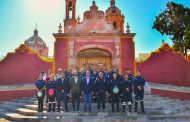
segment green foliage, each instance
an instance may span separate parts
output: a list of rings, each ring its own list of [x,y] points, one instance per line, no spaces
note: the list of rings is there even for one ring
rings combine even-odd
[[[187,57],[187,53],[189,49],[190,51],[190,8],[186,8],[181,4],[177,4],[173,2],[168,2],[167,4],[167,8],[161,13],[157,16],[153,26],[153,29],[155,29],[161,33],[163,35],[165,34],[169,36],[171,39],[173,43],[173,48],[174,46],[175,51],[179,51],[182,52],[183,55]]]
[[[148,58],[142,57],[138,57],[134,60],[136,60],[136,62],[142,62],[146,60]]]

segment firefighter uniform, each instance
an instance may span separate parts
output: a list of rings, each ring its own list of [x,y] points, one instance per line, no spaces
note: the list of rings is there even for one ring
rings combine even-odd
[[[44,88],[46,84],[46,81],[42,79],[41,80],[37,79],[39,80],[36,80],[35,85],[37,88],[36,94],[38,99],[38,112],[43,112],[43,102],[45,94],[45,89]]]
[[[136,76],[135,78],[134,76],[134,86],[135,100],[135,112],[137,112],[138,104],[139,100],[140,101],[141,107],[142,112],[144,112],[144,100],[143,102],[144,94],[144,88],[145,82],[144,77],[140,76]]]
[[[130,112],[132,112],[131,107],[132,103],[131,99],[132,101],[132,83],[131,79],[128,78],[127,80],[125,79],[123,79],[122,84],[122,93],[123,97],[122,101],[123,105],[123,112],[125,112],[126,106],[128,103],[129,111]]]
[[[116,107],[118,108],[116,109],[118,113],[119,111],[119,101],[121,90],[121,81],[118,79],[112,79],[110,84],[110,88],[112,103],[112,112],[115,112],[114,104],[116,103],[117,106]]]
[[[100,107],[102,103],[103,113],[105,109],[105,100],[106,96],[105,96],[107,89],[107,82],[105,78],[104,77],[102,78],[98,78],[100,77],[96,78],[95,83],[95,90],[97,94],[97,108],[99,112],[100,108]]]
[[[48,112],[52,112],[51,111],[55,112],[55,104],[56,90],[56,83],[53,79],[53,81],[49,80],[46,85],[46,88],[48,101],[49,105],[48,103]]]

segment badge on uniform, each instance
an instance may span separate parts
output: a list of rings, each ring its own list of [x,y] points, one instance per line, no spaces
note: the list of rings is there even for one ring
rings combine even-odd
[[[37,96],[40,97],[44,96],[43,95],[43,94],[42,90],[38,90],[37,92]]]
[[[119,94],[119,90],[117,86],[114,86],[113,91],[113,93],[117,94],[118,92]]]

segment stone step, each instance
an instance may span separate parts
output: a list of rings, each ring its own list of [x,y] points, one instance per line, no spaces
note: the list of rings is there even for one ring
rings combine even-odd
[[[160,97],[157,95],[145,95],[144,97],[145,101],[146,99],[149,100],[162,99],[171,99],[168,97]],[[36,96],[30,98],[29,97],[25,97],[20,99],[13,99],[10,101],[21,100],[37,100]],[[105,97],[108,98],[108,97],[109,96]],[[135,96],[132,97],[135,98]],[[70,98],[71,100],[71,97]]]
[[[150,109],[159,109],[160,110],[166,108],[164,109],[169,108],[173,107],[172,108],[174,107],[171,103],[162,105],[159,104],[155,106],[147,105],[145,101],[145,108]],[[18,106],[19,104],[20,107],[26,105],[26,103],[24,103],[18,102],[20,103],[9,101],[11,102],[4,102],[1,104],[5,104]],[[182,104],[180,104],[181,102],[180,100],[177,105],[177,102],[174,102],[175,106],[180,105]],[[93,103],[92,106],[94,108],[98,107],[97,106],[97,103]],[[106,102],[106,107],[109,108],[111,107],[111,104],[107,103]],[[80,105],[80,108],[83,108],[84,104],[82,102]],[[68,105],[71,109],[72,104],[70,103]],[[34,102],[36,103],[31,105],[37,105],[37,101]],[[122,106],[121,102],[120,105],[121,106]],[[160,103],[162,103],[161,101]]]
[[[79,116],[76,114],[71,113],[65,114],[60,113],[59,115],[50,116],[48,115],[30,116],[25,116],[15,113],[8,112],[4,111],[5,112],[2,112],[5,118],[8,118],[9,120],[16,121],[39,121],[44,122],[61,121],[74,122],[78,120],[85,122],[89,121],[94,122],[98,122],[96,121],[102,122],[117,121],[121,121],[123,122],[127,120],[127,122],[133,122],[131,121],[142,122],[157,122],[161,120],[163,121],[167,121],[169,120],[174,122],[177,118],[179,121],[184,120],[189,120],[190,118],[190,117],[186,116],[168,116],[164,115],[159,116],[145,115],[141,115],[131,114],[131,115],[116,113],[108,114],[102,113],[104,114],[97,114],[95,115],[87,113],[80,116]],[[66,115],[68,115],[69,114],[73,116],[71,117]],[[52,112],[51,114],[53,114]]]
[[[23,107],[22,106],[26,105],[26,103],[17,102],[7,101],[5,102],[1,102],[0,105],[3,104],[10,105]]]
[[[43,122],[48,121],[74,121],[78,120],[83,121],[97,121],[101,122],[102,121],[106,122],[120,120],[126,121],[127,118],[127,121],[135,121],[139,122],[146,121],[154,121],[163,120],[161,121],[168,120],[166,121],[170,120],[170,121],[178,119],[179,120],[190,120],[190,116],[180,115],[176,116],[170,115],[151,115],[143,114],[145,115],[138,113],[140,114],[130,113],[131,114],[123,113],[73,113],[69,112],[57,113],[36,113],[36,115],[30,116],[21,115],[21,114],[8,111],[1,111],[1,112],[6,119],[13,121],[45,121]],[[22,110],[25,111],[27,110]]]
[[[37,117],[33,116],[24,116],[17,113],[4,110],[0,110],[1,114],[1,116],[9,121],[25,122],[28,121],[33,122],[31,121],[35,121],[39,118],[36,116]]]
[[[38,109],[37,105],[25,105],[24,108],[25,108],[37,111]],[[145,106],[145,110],[163,110],[159,108],[157,109],[154,108],[156,107],[153,108],[149,106]],[[105,111],[111,111],[111,105],[107,105]],[[80,105],[80,110],[84,110],[84,105]],[[91,108],[96,110],[97,109],[97,105],[95,106],[94,106]],[[68,106],[69,110],[73,111],[72,110],[72,106]],[[47,111],[47,106],[44,106],[44,111]],[[120,110],[122,110],[122,106],[120,104]],[[139,105],[138,107],[139,111],[141,109]],[[128,111],[128,107],[126,107],[126,111]],[[134,110],[134,106],[132,106],[133,111]],[[62,105],[61,108],[62,110]],[[56,107],[57,109],[57,106]]]
[[[168,106],[167,104],[165,105],[160,105],[160,104],[156,106],[151,106],[149,105],[147,106],[145,101],[145,108],[149,110],[150,108],[150,110],[155,109],[161,110],[165,108],[165,109],[168,108],[173,107],[173,106],[170,102]],[[14,105],[18,106],[18,105],[22,106],[26,104],[27,103],[19,103],[19,104],[15,102],[11,102],[13,101],[9,102],[2,102],[5,104]],[[175,106],[178,105],[182,105],[179,103],[189,103],[187,102],[180,102],[182,101],[176,102],[177,101],[174,102]],[[92,103],[92,107],[96,109],[97,108],[97,104],[95,102],[93,105]],[[83,107],[84,105],[82,102],[80,105],[80,108],[85,108]],[[109,105],[107,102],[106,107],[111,108],[110,103]],[[71,106],[72,106],[70,102],[69,104],[71,110],[72,109]],[[37,102],[36,100],[34,106],[35,104],[36,106]],[[162,103],[161,100],[160,103]],[[122,105],[121,103],[120,106]]]
[[[3,109],[18,113],[24,115],[31,116],[38,115],[37,110],[36,112],[37,107],[38,106],[32,107],[36,109],[35,110],[26,108],[21,108],[14,106],[3,104],[1,106],[2,110]],[[146,110],[146,115],[164,115],[162,114],[166,115],[169,114],[173,114],[173,111],[166,110],[168,111],[162,110]],[[92,112],[96,113],[96,109],[92,109]],[[111,112],[111,110],[107,110],[109,109],[105,110],[107,112]],[[122,110],[121,107],[120,110]],[[31,109],[31,106],[30,107]]]
[[[190,110],[190,104],[184,104],[184,105],[171,108],[170,108],[166,110],[173,111],[175,115],[176,114],[189,110]]]
[[[167,100],[153,101],[144,101],[144,105],[147,106],[154,106],[158,105],[171,103],[172,105],[173,102],[177,102],[178,101],[174,100],[170,99],[172,100]],[[27,101],[29,102],[24,101],[20,101],[20,102],[24,102],[29,104],[33,104],[37,105],[38,103],[38,101]],[[84,102],[81,102],[82,105]],[[96,104],[98,103],[94,103],[92,104]],[[120,104],[122,104],[121,101]],[[72,104],[70,103],[69,103],[67,104]],[[176,104],[174,105],[179,105],[177,104]],[[108,101],[107,103],[109,104]],[[45,102],[45,101],[44,100],[44,102]],[[134,104],[134,103],[133,102],[133,104]]]
[[[0,122],[12,122],[4,118],[0,118]]]
[[[12,108],[12,110],[9,108],[3,108],[7,110],[7,109],[11,111],[18,113],[22,115],[31,116],[44,115],[53,116],[55,115],[51,113],[53,112],[49,112],[44,111],[43,113],[39,113],[35,110],[33,110],[25,108],[18,108],[14,111]],[[168,115],[173,114],[173,111],[159,110],[146,110],[146,115]],[[82,111],[78,113],[74,112],[75,113],[71,112],[65,112],[61,113],[63,112],[60,113],[59,111],[58,115],[62,114],[60,115],[63,116],[75,116],[73,115],[77,114],[77,116],[85,116],[85,113]],[[95,117],[97,114],[97,113],[95,109],[93,111],[92,109],[92,113]],[[123,115],[127,114],[125,113],[123,113],[121,112],[118,114]],[[111,113],[111,111],[107,111],[105,112]],[[56,114],[57,116],[57,112],[54,112]]]
[[[0,117],[0,122],[12,122],[4,118]]]
[[[123,112],[116,113],[112,113],[111,110],[111,105],[110,103],[106,103],[106,108],[105,113],[101,112],[97,113],[97,103],[93,103],[92,106],[92,113],[85,113],[83,112],[84,106],[83,102],[81,102],[80,107],[81,112],[75,112],[71,111],[67,112],[48,112],[44,111],[43,113],[39,113],[35,110],[37,110],[37,100],[35,96],[30,98],[27,97],[19,99],[14,99],[10,101],[2,102],[0,102],[0,116],[3,119],[10,121],[40,121],[44,122],[61,121],[66,121],[70,122],[75,121],[73,122],[80,121],[86,122],[88,121],[95,122],[99,121],[99,122],[103,121],[104,122],[114,121],[141,122],[154,122],[169,121],[173,122],[182,121],[190,121],[190,101],[182,101],[178,99],[171,99],[167,97],[160,97],[157,95],[153,95],[147,94],[149,95],[145,95],[145,107],[146,113],[139,113],[141,112],[135,113],[121,113]],[[72,110],[72,104],[70,103],[67,105],[69,106],[69,110]],[[47,110],[46,104],[44,104],[44,110]],[[122,105],[120,102],[120,112],[122,109]],[[134,104],[133,102],[133,108],[132,108],[134,111]],[[140,104],[138,110],[140,111]],[[126,108],[127,112],[128,108]]]

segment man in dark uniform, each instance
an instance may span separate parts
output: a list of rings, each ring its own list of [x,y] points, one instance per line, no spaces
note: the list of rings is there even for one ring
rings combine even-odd
[[[131,74],[131,71],[128,67],[126,70],[127,75],[128,73],[129,79],[133,81],[134,76]]]
[[[123,112],[125,112],[126,106],[128,103],[129,111],[130,112],[132,112],[131,107],[132,103],[131,99],[132,101],[132,95],[131,97],[132,91],[132,82],[130,78],[129,80],[129,74],[126,73],[124,76],[122,83],[122,90],[123,98],[122,103],[123,101]]]
[[[79,67],[76,67],[76,71],[77,71],[79,79],[80,78],[82,78],[82,74]]]
[[[110,85],[113,78],[113,74],[115,73],[115,67],[113,66],[111,66],[111,70],[108,74],[107,76],[108,82],[108,98],[110,104],[111,102],[111,96]]]
[[[116,111],[119,112],[119,101],[121,90],[121,81],[118,79],[117,74],[118,73],[114,73],[113,76],[113,78],[110,85],[110,89],[112,101],[112,112],[115,112],[114,104],[116,103],[117,107],[116,105],[117,108]]]
[[[60,77],[56,82],[56,86],[58,98],[58,112],[60,112],[60,104],[62,100],[64,100],[65,110],[67,113],[68,111],[68,103],[67,105],[68,101],[67,98],[67,94],[69,86],[69,80],[65,77],[65,73],[62,73],[61,75],[61,79]]]
[[[94,80],[91,76],[90,78],[90,71],[86,71],[86,78],[85,76],[82,80],[82,84],[81,89],[82,87],[81,91],[82,89],[82,93],[84,96],[84,111],[87,112],[87,102],[89,107],[89,112],[91,112],[92,97],[92,96],[94,89]]]
[[[81,74],[80,78],[82,78],[86,77],[86,73],[84,69],[85,68],[81,68]]]
[[[120,72],[119,69],[114,70],[116,71],[117,77],[121,82],[121,84],[123,80],[123,76],[118,72]],[[120,99],[122,102],[123,97],[121,93],[120,95]]]
[[[36,89],[36,93],[38,100],[38,112],[43,112],[43,102],[45,94],[45,90],[46,82],[47,81],[43,80],[43,75],[42,71],[39,75],[39,76],[35,83]]]
[[[127,73],[132,84],[132,91],[133,89],[133,85],[134,77],[131,73],[131,71],[128,67],[126,70],[126,74]],[[132,97],[131,98],[131,102],[133,103]],[[131,91],[131,96],[132,96],[132,92]]]
[[[108,74],[108,78],[111,79],[113,78],[113,74],[115,73],[115,67],[113,66],[112,65],[111,70]]]
[[[58,70],[58,74],[56,74],[54,79],[55,79],[56,82],[58,78],[59,79],[60,78],[63,71],[61,71],[63,70],[59,68]]]
[[[99,113],[100,111],[100,106],[102,103],[103,113],[105,109],[105,97],[107,96],[105,96],[107,89],[107,82],[105,78],[104,77],[102,72],[99,72],[99,76],[100,77],[96,78],[95,83],[95,90],[97,93],[96,92],[97,96],[97,99],[98,97],[97,102],[97,107]]]
[[[72,71],[73,73],[72,69],[69,69],[68,75],[69,81],[70,79],[73,75]]]
[[[51,111],[55,112],[55,104],[56,90],[56,83],[54,79],[54,75],[52,73],[50,76],[50,80],[47,82],[46,87],[47,94],[48,98],[47,96],[49,105],[48,108],[48,112],[52,112]]]
[[[100,72],[103,73],[103,77],[105,74],[104,70],[103,72],[103,67],[100,67],[98,72],[97,73],[97,78]]]
[[[116,69],[117,77],[121,82],[123,80],[123,76],[118,72],[120,72],[119,69]]]
[[[74,71],[74,75],[70,80],[70,86],[72,97],[72,101],[73,111],[77,111],[75,110],[79,111],[80,99],[81,89],[82,79],[78,76],[78,72],[76,71]],[[75,101],[77,101],[77,109],[75,109]]]
[[[144,109],[144,100],[143,102],[144,94],[144,88],[145,82],[144,77],[141,76],[140,71],[141,70],[137,70],[136,75],[136,77],[134,77],[134,86],[135,100],[135,112],[137,112],[138,104],[139,99],[140,101],[141,107],[141,111],[144,112],[145,112]]]
[[[65,73],[65,78],[68,78],[69,80],[69,72],[67,71],[67,67],[64,67],[63,70],[64,75]]]

